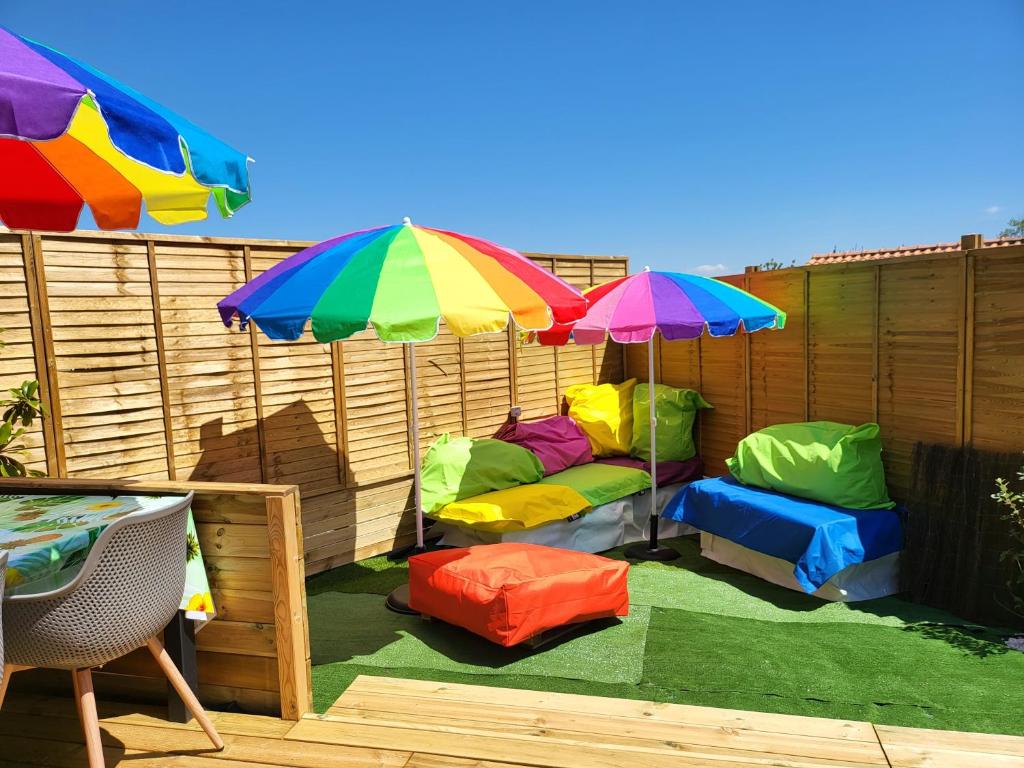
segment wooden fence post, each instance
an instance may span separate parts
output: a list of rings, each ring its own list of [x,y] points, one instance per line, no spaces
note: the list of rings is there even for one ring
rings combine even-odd
[[[250,323],[249,327],[252,367],[254,382],[254,402],[256,414],[256,424],[261,482],[268,482],[269,470],[266,442],[260,361],[258,331],[255,323]],[[246,284],[253,279],[251,252],[251,246],[246,243],[243,247],[243,266]]]
[[[43,422],[44,440],[50,444],[47,450],[47,462],[49,475],[61,478],[67,477],[67,469],[59,388],[50,315],[41,236],[35,233],[23,237],[23,253],[26,258],[26,275],[29,292],[30,314],[32,320],[34,344],[37,332],[42,351],[36,350],[37,370],[41,387],[46,386],[45,404],[49,410]]]
[[[173,424],[172,420],[166,352],[163,326],[155,244],[153,240],[146,240],[146,246],[156,346],[157,361],[164,427],[167,469],[169,480],[176,480],[176,467]]]

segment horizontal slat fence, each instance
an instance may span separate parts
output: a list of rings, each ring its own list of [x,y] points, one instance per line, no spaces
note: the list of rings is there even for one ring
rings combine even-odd
[[[787,329],[734,337],[658,343],[656,375],[661,382],[700,389],[716,410],[701,413],[700,446],[709,474],[722,474],[738,440],[750,432],[771,424],[808,420],[829,420],[851,423],[878,421],[882,430],[887,476],[892,494],[901,499],[909,489],[912,450],[917,441],[1008,451],[1024,451],[1024,304],[1020,294],[1024,265],[1024,246],[992,246],[933,256],[765,271],[723,278],[779,306],[788,313]],[[646,347],[631,344],[626,351],[628,373],[646,380]]]
[[[51,234],[1,233],[0,252],[0,387],[5,389],[39,377],[50,416],[28,436],[29,466],[56,477],[292,484],[301,489],[307,574],[392,549],[412,532],[408,352],[404,346],[383,344],[369,331],[342,343],[322,345],[309,335],[294,343],[272,342],[254,328],[247,332],[223,328],[215,303],[247,280],[310,243],[102,233]],[[423,449],[441,432],[485,436],[495,433],[515,404],[530,418],[557,413],[564,388],[576,382],[621,381],[624,363],[620,347],[554,350],[523,345],[514,331],[460,340],[443,328],[435,341],[414,346]],[[535,254],[533,259],[581,288],[627,273],[626,258]]]

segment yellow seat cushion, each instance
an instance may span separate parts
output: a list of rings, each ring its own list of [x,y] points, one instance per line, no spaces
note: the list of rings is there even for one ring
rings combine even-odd
[[[633,426],[633,397],[637,379],[630,379],[620,384],[582,384],[571,386],[564,392],[570,415],[589,438],[594,457],[628,455],[631,449]]]
[[[501,533],[529,529],[591,511],[591,504],[581,494],[569,487],[550,484],[530,484],[487,493],[449,503],[429,516],[438,520],[478,530]]]

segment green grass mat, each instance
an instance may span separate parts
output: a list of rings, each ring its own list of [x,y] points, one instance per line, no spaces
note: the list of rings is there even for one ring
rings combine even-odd
[[[406,580],[406,565],[377,558],[313,577],[307,584],[313,664],[314,707],[322,713],[359,674],[368,674],[862,720],[895,725],[1024,734],[1024,655],[1004,647],[1005,632],[973,625],[947,613],[895,598],[852,604],[829,603],[779,587],[702,558],[695,540],[668,541],[684,555],[677,562],[635,564],[630,571],[631,615],[626,621],[573,637],[537,652],[501,648],[454,627],[387,612],[381,597]]]

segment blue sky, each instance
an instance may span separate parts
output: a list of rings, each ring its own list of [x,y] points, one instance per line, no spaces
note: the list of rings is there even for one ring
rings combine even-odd
[[[210,235],[315,239],[403,218],[476,234],[522,250],[630,255],[634,265],[687,271],[714,264],[731,271],[770,259],[804,261],[812,252],[954,240],[967,231],[995,235],[1009,217],[1024,216],[1024,97],[1024,3],[1019,0],[821,0],[685,2],[412,2],[161,2],[2,0],[0,23],[80,58],[147,93],[254,157],[255,202],[228,222],[215,218],[174,231]],[[144,229],[162,229],[147,218]]]

